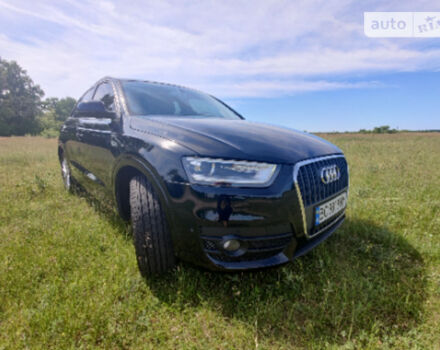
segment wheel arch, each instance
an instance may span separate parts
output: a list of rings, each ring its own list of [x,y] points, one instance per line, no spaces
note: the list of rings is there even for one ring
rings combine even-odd
[[[156,191],[164,208],[163,208],[166,213],[168,212],[168,199],[165,192],[164,186],[160,178],[146,160],[140,158],[134,155],[126,155],[120,159],[115,167],[113,174],[113,192],[115,201],[119,215],[125,220],[130,220],[129,189],[130,180],[135,176],[140,175],[144,176]]]

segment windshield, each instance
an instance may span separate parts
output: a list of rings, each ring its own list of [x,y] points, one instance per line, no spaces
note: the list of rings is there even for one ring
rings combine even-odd
[[[139,81],[123,81],[122,86],[125,94],[127,106],[130,114],[134,115],[157,116],[180,116],[203,117],[212,117],[230,119],[242,119],[229,108],[211,96],[189,89],[181,87],[163,84],[143,82]]]

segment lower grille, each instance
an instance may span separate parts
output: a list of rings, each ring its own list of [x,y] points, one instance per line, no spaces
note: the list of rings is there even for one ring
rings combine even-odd
[[[216,250],[217,248],[217,246],[216,242],[215,242],[211,240],[203,240],[204,249],[207,250]]]
[[[211,258],[223,262],[240,262],[261,260],[269,258],[277,255],[283,251],[291,241],[293,236],[290,232],[286,234],[282,234],[270,236],[252,237],[247,237],[235,236],[232,238],[239,241],[242,247],[240,255],[235,255],[222,249],[221,244],[223,237],[202,236],[202,242],[205,253]]]

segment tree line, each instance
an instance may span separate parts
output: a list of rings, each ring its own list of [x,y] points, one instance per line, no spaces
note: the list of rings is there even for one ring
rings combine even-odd
[[[364,129],[360,129],[359,132],[361,133],[365,133],[384,134],[390,134],[399,132],[400,131],[396,129],[392,129],[390,126],[386,125],[385,126],[381,126],[375,127],[374,128],[370,130]]]
[[[9,61],[5,60],[0,57],[0,136],[25,135],[43,135],[49,137],[56,137],[59,133],[60,127],[70,114],[76,103],[75,99],[71,97],[67,97],[59,99],[55,97],[50,97],[43,100],[44,92],[39,85],[35,84],[24,69],[23,69],[14,61]]]

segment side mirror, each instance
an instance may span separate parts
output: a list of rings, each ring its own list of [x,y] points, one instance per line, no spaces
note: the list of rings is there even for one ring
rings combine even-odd
[[[80,117],[101,118],[99,119],[108,118],[113,119],[116,117],[115,113],[107,110],[103,102],[99,101],[90,101],[88,102],[83,102],[79,103],[74,113],[74,117]]]

